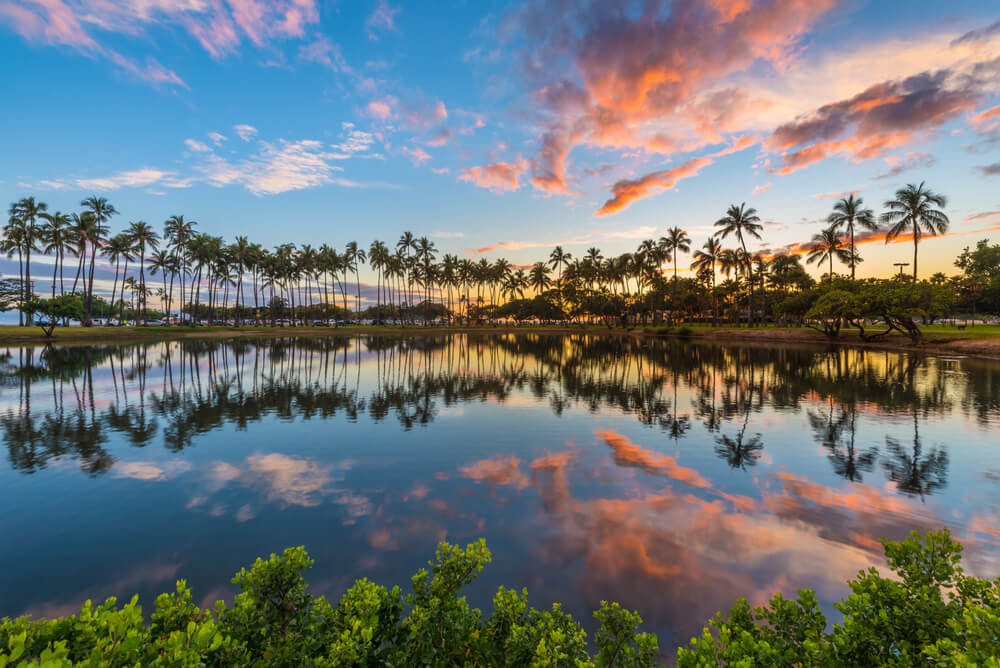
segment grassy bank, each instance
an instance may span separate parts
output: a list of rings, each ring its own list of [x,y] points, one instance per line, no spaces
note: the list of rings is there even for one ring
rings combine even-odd
[[[163,339],[380,334],[389,335],[420,335],[450,333],[538,333],[555,334],[578,333],[687,338],[723,342],[836,344],[895,349],[919,349],[926,352],[971,355],[1000,359],[1000,325],[979,325],[961,328],[951,325],[931,325],[922,328],[926,341],[922,346],[914,346],[909,338],[894,332],[875,342],[868,342],[846,329],[836,341],[832,341],[813,329],[770,325],[752,328],[698,324],[647,326],[626,329],[595,325],[550,326],[546,325],[450,326],[423,327],[419,326],[277,327],[129,327],[57,328],[49,340],[38,327],[0,327],[0,345],[78,345],[150,341]]]

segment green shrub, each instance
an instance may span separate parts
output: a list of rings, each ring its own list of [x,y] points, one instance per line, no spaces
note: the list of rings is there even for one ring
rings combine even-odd
[[[113,597],[97,607],[86,601],[78,614],[53,620],[5,619],[0,624],[0,666],[230,666],[234,665],[273,666],[650,666],[660,660],[656,635],[639,632],[640,616],[606,601],[594,615],[600,625],[590,646],[581,625],[556,604],[543,612],[528,606],[527,592],[500,588],[494,597],[492,614],[485,618],[460,595],[492,559],[483,539],[462,548],[442,542],[432,563],[412,577],[412,592],[404,596],[398,587],[389,590],[362,578],[334,604],[309,594],[303,575],[313,564],[303,548],[290,548],[239,572],[232,581],[241,588],[230,608],[219,601],[211,611],[198,609],[183,579],[173,593],[157,596],[148,627],[135,597],[121,608]],[[852,593],[836,605],[844,620],[829,629],[813,591],[801,590],[793,601],[776,594],[766,606],[754,608],[740,599],[725,617],[721,613],[677,655],[678,666],[907,666],[976,665],[996,666],[1000,636],[1000,582],[966,576],[960,566],[961,546],[944,531],[883,543],[894,578],[883,577],[874,569],[863,571],[849,584]]]

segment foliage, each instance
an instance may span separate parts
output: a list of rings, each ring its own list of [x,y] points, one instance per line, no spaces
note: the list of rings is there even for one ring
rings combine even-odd
[[[492,559],[483,539],[463,547],[440,543],[435,560],[412,576],[412,592],[404,597],[398,587],[389,590],[362,578],[334,606],[323,597],[310,596],[304,576],[313,564],[303,547],[290,548],[237,573],[231,581],[241,587],[231,607],[219,601],[211,612],[192,604],[192,594],[185,581],[178,581],[175,592],[157,597],[148,627],[136,597],[120,608],[115,597],[96,607],[88,600],[77,615],[52,620],[4,619],[0,627],[0,666],[62,666],[185,665],[352,666],[470,665],[475,666],[653,666],[659,652],[655,635],[639,632],[640,616],[606,601],[594,615],[600,625],[594,637],[596,655],[589,655],[587,637],[580,624],[557,605],[543,612],[527,606],[527,592],[500,588],[493,600],[493,613],[486,619],[460,595]]]
[[[874,567],[861,572],[849,584],[852,593],[834,606],[845,618],[830,631],[812,590],[800,590],[796,599],[788,600],[777,594],[766,605],[753,608],[741,598],[726,616],[721,613],[688,646],[678,650],[678,666],[685,668],[697,666],[871,666],[1000,665],[1000,579],[991,581],[966,575],[960,565],[962,546],[945,530],[920,535],[914,531],[904,542],[881,540],[893,577],[884,577]]]

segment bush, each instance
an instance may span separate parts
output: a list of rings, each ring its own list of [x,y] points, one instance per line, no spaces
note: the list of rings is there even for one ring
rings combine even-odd
[[[249,665],[312,666],[651,666],[660,658],[656,635],[638,632],[642,618],[614,603],[603,602],[594,616],[599,623],[591,649],[581,625],[556,604],[543,612],[528,606],[527,592],[500,588],[493,599],[493,613],[486,619],[459,594],[492,559],[483,539],[462,548],[442,542],[433,562],[413,576],[410,595],[359,579],[335,606],[322,597],[311,597],[303,575],[313,563],[301,546],[261,560],[232,578],[241,590],[230,607],[219,601],[211,612],[195,606],[185,581],[178,581],[175,592],[158,596],[147,627],[136,597],[120,608],[113,597],[95,608],[88,600],[77,615],[53,620],[4,619],[0,625],[0,666]],[[869,666],[996,665],[1000,640],[1000,582],[966,576],[959,565],[961,546],[945,531],[883,543],[894,577],[882,577],[873,567],[849,583],[852,593],[835,606],[845,618],[829,630],[813,591],[801,590],[793,601],[776,594],[766,606],[751,608],[745,600],[737,601],[727,617],[720,614],[677,655],[678,666]]]

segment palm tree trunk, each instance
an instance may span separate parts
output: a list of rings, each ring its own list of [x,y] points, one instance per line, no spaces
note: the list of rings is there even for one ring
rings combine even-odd
[[[917,280],[917,267],[918,255],[919,229],[915,220],[913,227],[914,227],[913,234],[914,239],[913,272],[913,279],[915,283]]]
[[[855,247],[854,228],[852,223],[850,226],[850,241],[851,263],[851,278],[853,282],[855,280],[856,258],[855,251]]]

